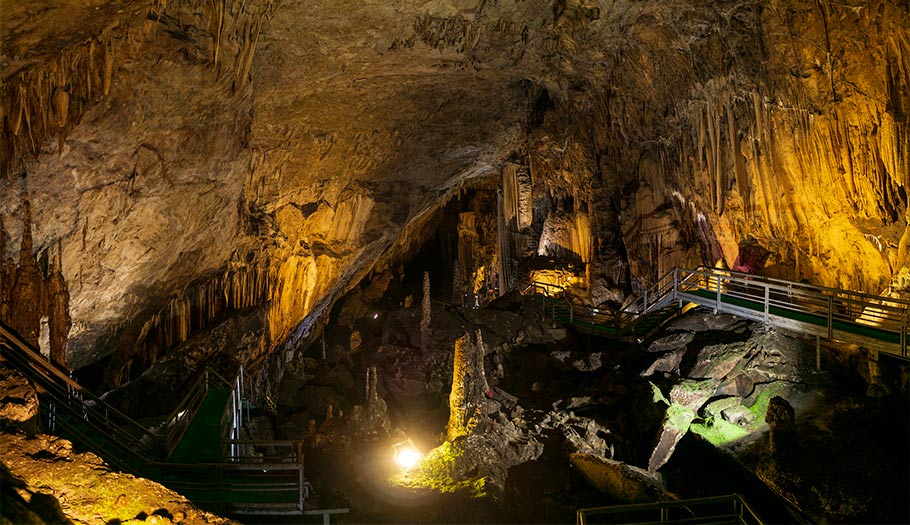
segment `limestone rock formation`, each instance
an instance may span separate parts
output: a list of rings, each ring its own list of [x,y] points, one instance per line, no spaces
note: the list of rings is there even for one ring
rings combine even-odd
[[[30,0],[4,4],[0,44],[0,317],[37,345],[42,317],[48,317],[50,355],[78,369],[110,356],[103,389],[141,383],[123,396],[137,406],[144,383],[175,380],[176,370],[210,360],[228,368],[255,364],[273,384],[326,324],[332,304],[369,274],[383,275],[434,235],[447,205],[462,215],[456,293],[493,298],[516,284],[521,261],[530,253],[572,259],[578,291],[594,304],[622,302],[674,266],[706,264],[877,293],[889,286],[899,296],[910,255],[910,61],[910,8],[903,2],[669,0],[657,2],[407,0],[403,2],[230,0],[49,2]],[[792,376],[795,369],[770,351],[736,364],[716,348],[703,347],[693,377],[721,380],[720,391],[747,397],[755,385]],[[672,373],[687,365],[676,352],[654,370]],[[394,384],[400,394],[426,379],[421,371]],[[715,407],[721,419],[742,420],[735,407]],[[368,333],[358,331],[361,351],[373,343]],[[401,357],[409,346],[393,344],[387,354]],[[327,359],[343,359],[330,343]],[[421,330],[421,350],[432,355]]]
[[[449,396],[450,417],[447,427],[447,439],[451,441],[457,438],[471,434],[478,422],[485,396],[490,392],[486,379],[484,364],[485,349],[478,329],[476,339],[466,334],[455,341],[454,350],[452,390]]]
[[[2,396],[0,400],[0,428],[7,430],[21,430],[31,433],[36,433],[38,426],[38,398],[36,392],[25,377],[13,370],[3,368],[0,372],[0,392]]]
[[[769,438],[769,452],[775,456],[781,456],[794,450],[796,446],[795,412],[792,406],[783,398],[779,396],[771,397],[765,417],[765,421],[768,423],[770,431]]]

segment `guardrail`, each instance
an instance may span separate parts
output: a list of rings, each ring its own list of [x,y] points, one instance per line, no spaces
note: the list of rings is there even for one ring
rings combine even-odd
[[[649,524],[683,524],[692,525],[723,524],[764,525],[761,520],[743,498],[738,494],[733,495],[652,503],[609,506],[579,509],[576,514],[576,525],[587,525],[592,522],[591,518],[603,518],[593,522],[600,523],[636,525]]]
[[[322,515],[325,524],[331,514],[346,513],[347,509],[305,510],[304,504],[310,493],[309,483],[305,481],[303,445],[301,441],[244,441],[236,439],[222,439],[222,461],[215,463],[169,463],[166,441],[174,438],[181,432],[170,428],[168,437],[142,426],[81,387],[14,332],[0,323],[0,349],[4,365],[16,368],[35,384],[44,421],[64,430],[67,436],[89,449],[100,454],[113,468],[155,480],[201,504],[215,510],[249,514]],[[222,417],[222,428],[235,437],[232,411],[242,415],[242,404],[236,403],[228,407]],[[203,398],[207,383],[230,388],[232,384],[210,370],[199,383]],[[192,419],[181,414],[191,414],[197,396],[188,396],[174,413],[181,423]],[[234,381],[234,394],[240,392],[242,381]]]
[[[94,443],[99,449],[116,447],[118,453],[119,467],[134,470],[136,465],[151,459],[163,459],[163,448],[160,434],[139,424],[79,385],[62,370],[58,368],[6,326],[0,325],[0,344],[5,359],[32,380],[40,393],[51,400],[41,405],[45,423],[50,426],[61,425],[78,435],[95,436]]]
[[[749,319],[818,336],[863,344],[875,344],[874,348],[908,360],[908,330],[910,323],[910,301],[753,275],[701,266],[695,269],[675,269],[665,274],[633,301],[619,310],[610,312],[568,301],[561,287],[545,283],[532,282],[522,287],[522,294],[533,293],[553,300],[561,299],[564,303],[558,312],[556,302],[549,305],[555,321],[558,313],[566,314],[570,323],[582,319],[615,329],[620,336],[631,332],[640,319],[677,301],[690,302]]]
[[[705,269],[692,270],[675,269],[672,300],[688,301],[712,308],[717,312],[724,312],[818,336],[863,344],[875,344],[874,348],[904,359],[908,359],[907,334],[910,323],[910,301],[906,300],[756,276],[727,270]]]

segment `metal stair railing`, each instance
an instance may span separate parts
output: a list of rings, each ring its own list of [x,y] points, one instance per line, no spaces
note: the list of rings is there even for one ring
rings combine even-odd
[[[231,438],[223,440],[222,463],[175,463],[167,461],[166,437],[137,423],[82,387],[9,328],[0,323],[0,353],[3,359],[2,364],[19,370],[35,385],[39,395],[39,407],[47,415],[59,414],[54,423],[78,441],[97,452],[105,452],[104,459],[114,468],[153,479],[218,511],[225,510],[246,514],[323,515],[325,521],[330,514],[345,513],[348,509],[305,510],[304,502],[309,496],[310,488],[304,477],[303,441],[242,441],[228,428]],[[229,388],[236,394],[242,393],[241,381],[229,382],[209,369],[207,376],[202,378],[203,389],[206,382]],[[243,410],[236,403],[230,407],[230,419],[237,420]],[[188,410],[195,402],[185,399],[175,413]],[[264,453],[246,454],[253,447]],[[169,429],[171,441],[178,434],[173,429]]]
[[[908,329],[910,325],[910,301],[827,287],[813,285],[700,266],[695,269],[676,268],[666,273],[632,302],[617,311],[605,312],[566,300],[563,287],[533,281],[522,288],[522,294],[533,293],[564,301],[572,324],[586,319],[592,324],[615,327],[621,336],[633,331],[640,319],[677,301],[693,303],[713,308],[715,312],[724,312],[813,335],[863,344],[876,343],[879,350],[908,360]]]
[[[232,395],[232,403],[235,408],[237,404],[234,398],[239,391],[240,387],[231,383],[208,366],[204,372],[174,410],[165,421],[166,429],[163,434],[164,447],[168,458],[173,452],[189,428],[209,390],[214,387],[223,388],[230,388],[235,391]],[[232,435],[225,435],[224,438],[237,437]]]
[[[598,521],[608,523],[639,524],[680,524],[699,525],[716,524],[763,525],[762,521],[744,499],[738,494],[731,495],[650,503],[609,506],[577,509],[576,516],[576,525],[587,525],[592,517],[605,517],[608,521]]]
[[[34,382],[39,391],[39,397],[45,397],[46,401],[41,404],[50,424],[59,425],[102,449],[117,448],[117,466],[134,473],[139,465],[162,458],[163,454],[161,435],[137,423],[82,387],[9,328],[0,324],[0,345],[5,359]]]
[[[860,343],[877,342],[877,348],[898,357],[908,359],[907,338],[910,301],[846,290],[794,282],[719,269],[701,268],[696,270],[676,269],[676,285],[673,292],[673,299],[691,302],[712,308],[717,312],[724,312],[822,337]]]
[[[565,290],[562,286],[536,281],[529,281],[524,283],[520,289],[522,295],[541,295],[543,308],[555,322],[562,317],[570,324],[583,327],[596,332],[598,326],[616,335],[620,330],[619,317],[615,311],[607,309],[601,309],[571,301],[566,297]]]

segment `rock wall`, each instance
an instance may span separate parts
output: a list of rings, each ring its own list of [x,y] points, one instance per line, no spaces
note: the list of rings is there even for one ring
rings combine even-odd
[[[5,256],[17,252],[23,191],[33,197],[35,252],[59,246],[73,321],[67,358],[78,367],[115,352],[112,377],[132,376],[191,335],[242,309],[260,308],[269,328],[261,352],[283,347],[291,352],[319,326],[331,303],[365,274],[413,251],[437,211],[461,188],[482,179],[502,180],[504,219],[510,258],[542,246],[544,254],[577,257],[585,266],[585,279],[595,302],[647,283],[675,265],[717,264],[794,279],[877,292],[907,263],[910,96],[910,14],[905,3],[758,1],[595,2],[590,0],[473,2],[408,0],[393,9],[381,3],[327,0],[307,3],[227,0],[130,3],[97,1],[39,9],[37,0],[4,11],[2,45],[0,156],[0,218],[11,239]]]
[[[646,283],[676,265],[714,264],[819,284],[880,292],[907,261],[907,187],[910,181],[907,104],[910,100],[907,57],[908,6],[884,2],[837,3],[822,1],[809,4],[798,2],[639,3],[615,2],[592,19],[585,3],[567,2],[557,26],[559,64],[576,86],[548,93],[555,105],[531,138],[536,183],[541,178],[599,209],[601,187],[620,214],[622,239],[633,274]],[[765,264],[755,265],[740,253],[743,246],[759,246],[770,254]],[[610,215],[597,214],[595,232],[609,225]],[[599,46],[582,45],[595,38]]]

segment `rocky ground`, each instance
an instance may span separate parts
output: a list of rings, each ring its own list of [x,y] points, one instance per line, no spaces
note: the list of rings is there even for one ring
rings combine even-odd
[[[344,345],[328,343],[324,362],[318,355],[307,362],[310,370],[284,381],[277,420],[280,437],[304,437],[310,445],[310,471],[318,490],[334,505],[351,506],[353,521],[571,522],[576,508],[670,497],[695,497],[739,492],[746,495],[772,521],[790,521],[801,518],[816,522],[903,522],[907,518],[901,495],[909,483],[899,465],[906,465],[906,424],[896,424],[899,388],[885,397],[866,397],[868,380],[833,360],[857,349],[823,348],[823,371],[816,371],[814,343],[752,323],[696,310],[667,325],[657,338],[635,347],[550,327],[531,306],[505,301],[482,310],[460,310],[434,305],[430,351],[420,358],[419,309],[400,309],[382,314],[375,329],[378,340],[351,353]],[[472,435],[448,442],[416,470],[402,476],[391,462],[392,445],[407,436],[426,451],[444,442],[454,339],[479,328],[486,348],[486,377],[492,394],[477,403],[480,417]],[[369,365],[379,368],[379,394],[387,403],[390,435],[377,425],[369,433],[348,414],[359,412],[362,369]],[[771,454],[768,418],[774,419],[779,402],[793,409],[793,439]],[[621,484],[639,476],[643,481],[632,490],[600,482],[621,471]],[[330,420],[319,413],[333,406]],[[879,433],[875,447],[865,446]]]
[[[741,493],[769,522],[907,523],[907,411],[906,368],[888,361],[870,362],[858,348],[822,345],[822,371],[815,370],[815,343],[752,323],[699,310],[683,314],[642,345],[625,344],[551,326],[537,305],[506,296],[483,309],[464,309],[434,302],[425,339],[420,308],[391,307],[357,291],[340,303],[324,338],[289,365],[280,384],[273,414],[261,409],[247,430],[252,438],[305,439],[308,477],[314,488],[313,508],[350,507],[350,514],[337,517],[340,522],[547,523],[573,521],[576,508],[660,499]],[[194,509],[186,500],[153,483],[108,471],[94,455],[74,453],[67,442],[46,435],[3,434],[4,509],[25,509],[11,522],[28,522],[29,512],[54,522],[55,511],[78,523],[142,520],[209,523],[225,521]],[[469,432],[446,441],[453,370],[453,349],[458,339],[483,358],[482,395],[470,402]],[[11,421],[28,420],[29,389],[11,380],[4,384],[4,417]],[[408,439],[430,456],[407,473],[392,463],[395,446]]]
[[[37,398],[34,391],[18,373],[0,367],[0,427],[0,449],[2,456],[0,467],[0,523],[15,525],[51,524],[106,525],[136,523],[159,524],[230,524],[235,522],[199,509],[184,497],[152,481],[113,471],[95,453],[74,451],[72,443],[64,439],[44,434],[36,434]]]

